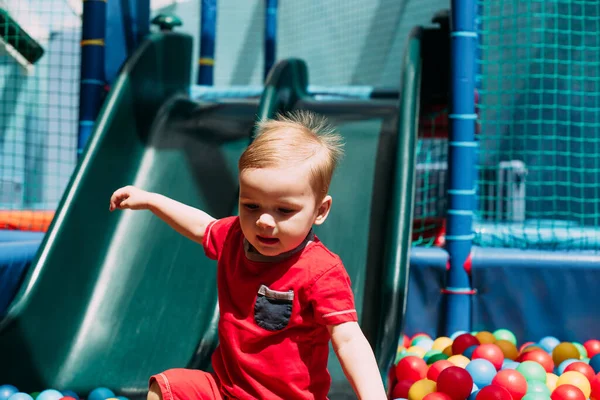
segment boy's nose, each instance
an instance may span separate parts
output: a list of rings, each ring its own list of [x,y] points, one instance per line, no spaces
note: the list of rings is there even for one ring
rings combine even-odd
[[[269,214],[265,213],[263,213],[258,219],[256,223],[258,227],[265,228],[274,228],[275,226],[275,221],[273,217]]]

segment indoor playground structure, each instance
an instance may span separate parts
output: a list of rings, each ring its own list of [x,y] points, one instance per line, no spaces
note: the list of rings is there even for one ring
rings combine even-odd
[[[311,1],[171,0],[0,0],[0,355],[0,400],[145,399],[148,376],[173,367],[208,369],[217,340],[216,264],[205,257],[201,247],[182,237],[149,213],[108,213],[108,198],[116,188],[130,184],[167,195],[220,218],[237,213],[237,160],[252,138],[255,123],[279,112],[306,109],[326,116],[344,137],[346,154],[330,188],[335,205],[326,223],[315,232],[344,262],[351,278],[361,326],[372,346],[391,400],[600,400],[600,315],[595,306],[600,269],[600,5],[596,0],[381,0]],[[330,352],[331,400],[356,398],[334,354]]]

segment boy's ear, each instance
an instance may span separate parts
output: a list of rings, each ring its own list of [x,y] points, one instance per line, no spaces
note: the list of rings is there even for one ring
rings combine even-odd
[[[330,211],[332,203],[332,198],[330,195],[326,195],[328,196],[325,196],[321,203],[318,207],[317,214],[314,224],[317,225],[321,225],[326,219]]]

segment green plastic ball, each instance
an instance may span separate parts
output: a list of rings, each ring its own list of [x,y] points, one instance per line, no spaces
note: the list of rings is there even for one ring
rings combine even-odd
[[[580,354],[581,358],[587,358],[587,351],[583,345],[581,343],[577,342],[572,342],[572,344],[576,346]]]
[[[450,357],[449,356],[443,353],[439,353],[431,356],[426,360],[426,364],[429,365],[430,365],[437,361],[442,360],[446,360]]]
[[[522,374],[528,382],[531,381],[538,381],[544,383],[546,382],[547,375],[545,369],[539,363],[532,361],[525,361],[520,363],[516,370]]]
[[[506,340],[510,342],[516,346],[517,344],[516,336],[510,331],[506,329],[499,329],[493,332],[494,337],[498,340]]]

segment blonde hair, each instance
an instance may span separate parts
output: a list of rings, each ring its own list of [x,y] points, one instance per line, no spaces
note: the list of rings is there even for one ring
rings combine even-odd
[[[239,172],[255,168],[288,167],[311,160],[311,185],[319,201],[327,194],[334,170],[343,156],[343,144],[341,136],[334,131],[325,118],[309,111],[299,110],[286,114],[279,114],[273,119],[264,120],[257,123],[256,136],[254,140],[241,156],[238,163]]]

